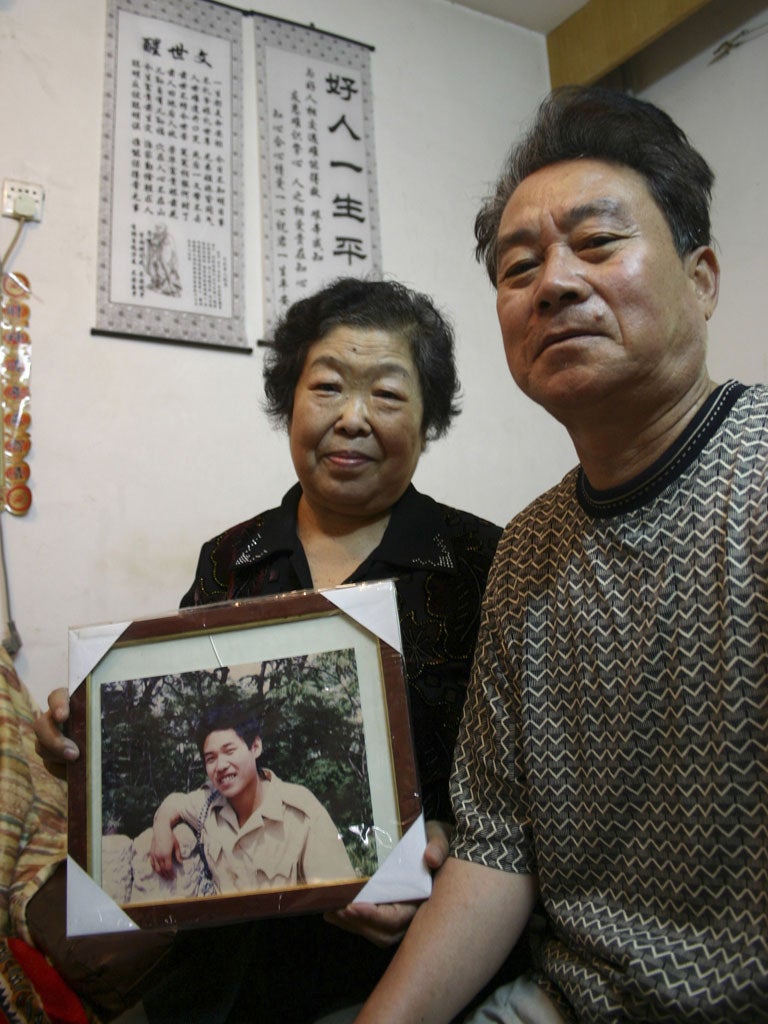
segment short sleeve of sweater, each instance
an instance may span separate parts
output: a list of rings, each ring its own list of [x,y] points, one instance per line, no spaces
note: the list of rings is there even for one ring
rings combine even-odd
[[[521,724],[519,673],[519,654],[505,631],[506,621],[498,612],[516,601],[509,582],[516,577],[511,543],[506,535],[502,539],[486,590],[475,656],[465,708],[456,748],[451,785],[451,798],[457,825],[451,851],[454,856],[498,869],[526,873],[535,873],[536,869],[520,732]]]

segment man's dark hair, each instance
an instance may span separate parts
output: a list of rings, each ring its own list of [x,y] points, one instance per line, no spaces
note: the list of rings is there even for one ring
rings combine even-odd
[[[245,708],[231,705],[218,705],[204,712],[195,730],[195,740],[202,757],[205,740],[212,732],[230,729],[234,730],[250,749],[256,738],[261,736],[262,724],[260,717],[250,708]]]
[[[475,221],[476,259],[484,261],[493,286],[497,284],[497,244],[499,227],[503,212],[511,195],[524,179],[541,168],[567,160],[589,158],[628,166],[643,176],[652,195],[669,225],[676,250],[681,257],[711,242],[710,203],[714,174],[702,156],[692,147],[684,133],[664,111],[649,103],[620,92],[601,87],[564,86],[552,91],[541,105],[528,132],[511,150],[494,189],[482,206]]]
[[[267,413],[286,428],[292,415],[295,390],[310,347],[339,326],[383,330],[401,336],[409,343],[413,360],[418,372],[423,408],[422,429],[427,439],[434,439],[445,434],[453,417],[460,411],[458,403],[459,385],[454,356],[454,336],[451,326],[426,295],[414,291],[396,282],[340,278],[324,289],[293,304],[277,326],[273,344],[265,358],[264,379]]]

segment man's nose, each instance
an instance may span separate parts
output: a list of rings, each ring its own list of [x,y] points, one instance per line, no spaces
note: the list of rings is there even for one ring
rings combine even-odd
[[[583,301],[589,293],[590,287],[583,274],[584,267],[578,256],[567,247],[558,246],[548,252],[539,271],[535,301],[538,309],[543,311],[565,304]]]

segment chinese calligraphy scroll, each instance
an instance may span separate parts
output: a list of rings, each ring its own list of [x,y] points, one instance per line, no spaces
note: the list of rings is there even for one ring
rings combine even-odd
[[[99,251],[99,273],[96,333],[247,349],[243,301],[243,239],[241,122],[242,118],[242,13],[198,0],[109,0]]]
[[[262,217],[265,332],[268,336],[288,305],[339,276],[381,276],[381,264],[370,74],[370,49],[364,45],[269,17],[254,15],[257,78]]]

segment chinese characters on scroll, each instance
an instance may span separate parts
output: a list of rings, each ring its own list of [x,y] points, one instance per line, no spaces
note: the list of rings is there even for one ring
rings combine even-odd
[[[198,2],[210,23],[211,33],[189,29],[183,24],[150,17],[145,0],[117,0],[110,10],[116,47],[107,62],[113,66],[114,102],[104,112],[112,143],[105,158],[102,210],[101,265],[110,269],[100,283],[98,327],[214,344],[245,345],[240,289],[241,233],[240,182],[242,171],[237,129],[240,119],[239,72],[242,18]]]
[[[296,26],[256,17],[261,167],[264,246],[265,309],[267,333],[288,305],[340,275],[375,276],[381,273],[369,72],[368,48]]]

